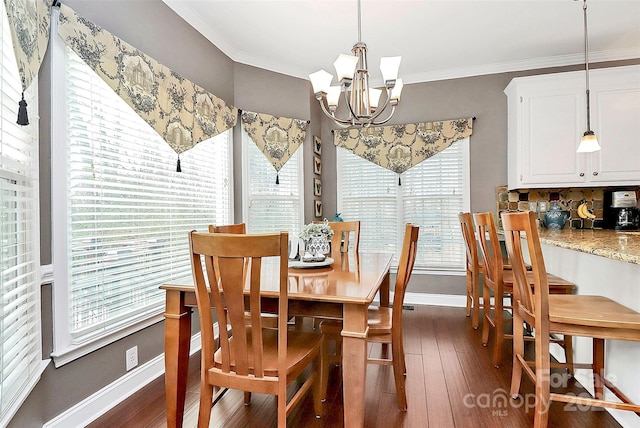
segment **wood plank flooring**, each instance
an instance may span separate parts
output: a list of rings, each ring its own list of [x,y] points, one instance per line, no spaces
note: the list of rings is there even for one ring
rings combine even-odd
[[[491,341],[488,347],[481,346],[481,330],[473,330],[469,318],[464,317],[464,308],[416,306],[414,310],[404,310],[408,408],[407,412],[398,411],[392,370],[390,366],[369,365],[367,373],[365,427],[370,428],[384,427],[455,428],[499,427],[522,428],[533,426],[533,409],[527,408],[533,393],[533,384],[525,377],[521,391],[524,400],[513,401],[508,398],[511,373],[511,341],[505,341],[503,366],[496,370],[491,363]],[[165,427],[164,378],[160,378],[91,424],[91,428],[133,427],[156,428]],[[210,427],[276,427],[276,405],[274,397],[253,393],[251,405],[243,406],[243,392],[229,390],[213,408]],[[340,367],[334,367],[331,372],[327,399],[321,420],[315,418],[310,394],[288,418],[288,425],[294,427],[343,427],[343,411]],[[603,409],[579,409],[559,403],[553,403],[550,410],[550,427],[574,427],[607,428],[621,426]],[[192,357],[184,427],[191,428],[196,426],[199,382],[198,360]],[[558,390],[570,390],[577,394],[586,394],[585,390],[573,379],[567,379],[565,387]],[[371,355],[382,353],[379,345],[369,345]]]

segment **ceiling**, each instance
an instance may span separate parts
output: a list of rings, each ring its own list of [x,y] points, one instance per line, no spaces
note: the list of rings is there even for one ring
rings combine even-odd
[[[406,83],[421,82],[510,71],[584,63],[583,2],[574,0],[448,0],[444,1],[426,0],[362,0],[361,11],[362,40],[367,44],[372,81],[376,85],[382,83],[378,66],[380,56],[403,56],[399,74]],[[280,1],[256,0],[162,0],[234,61],[305,79],[313,72],[323,68],[334,75],[333,62],[339,53],[349,53],[358,36],[357,0],[294,0]],[[640,0],[588,0],[589,62],[640,58]]]

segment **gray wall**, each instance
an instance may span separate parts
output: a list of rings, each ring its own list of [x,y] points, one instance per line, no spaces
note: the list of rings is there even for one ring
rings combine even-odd
[[[335,211],[336,178],[335,173],[335,150],[330,130],[335,127],[322,113],[306,81],[235,63],[196,32],[159,0],[66,0],[65,4],[179,73],[239,108],[279,115],[311,120],[305,147],[305,218],[306,222],[313,220],[312,163],[311,136],[320,134],[323,144],[323,200],[325,216],[330,217]],[[477,116],[471,141],[471,210],[476,211],[494,211],[494,187],[506,183],[507,172],[506,157],[506,98],[502,91],[513,77],[526,74],[572,70],[580,67],[572,67],[560,70],[540,70],[521,73],[509,73],[411,85],[405,87],[400,105],[391,123],[403,123]],[[140,365],[163,352],[163,323],[159,323],[57,369],[51,363],[42,378],[9,425],[16,428],[41,427],[44,423],[125,374],[125,350],[138,344]],[[39,76],[40,94],[41,250],[43,265],[51,264],[50,151],[50,66],[47,58]],[[447,294],[464,294],[464,277],[428,276],[415,275],[410,285],[410,291]],[[43,354],[48,355],[52,349],[52,327],[51,284],[42,288],[43,337]],[[241,220],[240,134],[237,127],[234,132],[236,202],[235,215],[237,221]]]

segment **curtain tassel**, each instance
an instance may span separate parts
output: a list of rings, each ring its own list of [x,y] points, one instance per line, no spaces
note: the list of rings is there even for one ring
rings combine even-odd
[[[29,122],[27,112],[27,103],[24,99],[24,93],[22,93],[22,98],[20,102],[19,100],[19,108],[18,112],[17,121],[16,123],[23,126],[29,125]]]
[[[398,185],[401,186],[401,176],[402,175],[398,174]]]
[[[180,159],[178,155],[178,157],[176,171],[177,172],[182,172],[181,167]]]
[[[278,184],[279,186],[279,173],[277,172],[275,184]]]

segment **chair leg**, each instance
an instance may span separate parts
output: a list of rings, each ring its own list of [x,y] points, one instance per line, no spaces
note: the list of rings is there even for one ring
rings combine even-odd
[[[328,377],[330,369],[330,363],[328,353],[328,343],[325,337],[322,342],[321,349],[321,358],[319,371],[320,375],[321,400],[322,402],[326,401],[327,390],[328,386]]]
[[[512,398],[517,398],[521,383],[523,368],[518,357],[519,356],[524,358],[524,329],[520,328],[516,328],[516,326],[521,326],[523,322],[522,318],[518,314],[516,309],[514,309],[513,322],[514,327],[513,342],[513,355],[512,372],[510,394]]]
[[[286,428],[287,412],[287,408],[286,403],[287,405],[286,389],[284,389],[279,391],[277,398],[277,417],[278,425],[277,423],[278,428]]]
[[[564,335],[563,339],[564,345],[565,356],[565,360],[567,364],[567,371],[569,375],[574,376],[575,373],[573,363],[574,365],[573,352],[573,345],[572,336]]]
[[[537,335],[535,342],[535,387],[536,401],[534,417],[534,428],[547,428],[548,424],[549,408],[551,403],[550,394],[550,343],[549,330],[540,325],[539,320],[536,319],[535,331]]]
[[[246,406],[250,405],[251,399],[251,392],[245,391],[244,394],[244,405]]]
[[[594,386],[595,398],[602,400],[604,399],[604,357],[605,359],[604,352],[605,348],[604,343],[604,339],[593,338],[593,364],[592,371],[593,369]]]
[[[473,298],[472,319],[472,328],[477,330],[479,326],[480,310],[480,299],[479,280],[479,276],[475,274],[472,278],[472,294]]]
[[[494,299],[495,301],[495,312],[494,316],[495,324],[495,337],[493,355],[493,364],[497,369],[500,365],[502,357],[502,350],[504,342],[504,313],[502,297],[497,295],[499,293],[495,293]]]
[[[200,397],[199,407],[198,424],[198,428],[205,428],[209,426],[212,405],[213,395],[213,385],[208,384],[201,380]]]
[[[491,312],[490,295],[489,288],[485,285],[483,288],[483,320],[482,341],[482,345],[486,347],[488,343],[490,325],[489,320],[491,316]]]
[[[404,355],[402,355],[402,346],[398,343],[392,343],[392,353],[394,377],[398,402],[398,406],[402,411],[406,411],[407,407],[407,401],[405,385],[405,378],[404,374],[405,370],[403,367],[404,363]]]
[[[473,297],[472,276],[471,278],[472,273],[468,270],[467,269],[466,282],[467,293],[466,306],[466,310],[465,314],[468,318],[471,314],[471,312],[473,300],[472,295]]]
[[[323,373],[328,371],[328,362],[323,353],[326,348],[323,340],[323,344],[321,347],[321,355],[317,356],[313,362],[313,366],[315,374],[315,378],[313,386],[313,393],[314,409],[316,418],[320,418],[322,414],[322,402],[326,400],[326,385],[324,382]]]

